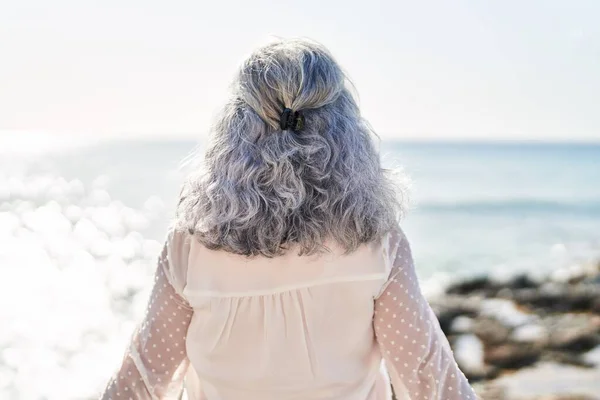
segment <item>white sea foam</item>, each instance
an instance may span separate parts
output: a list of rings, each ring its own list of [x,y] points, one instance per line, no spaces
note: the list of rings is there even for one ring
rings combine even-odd
[[[548,339],[549,334],[543,326],[535,323],[527,324],[517,327],[511,334],[511,339],[516,342],[537,343],[543,342]]]
[[[485,367],[484,362],[484,347],[482,342],[475,334],[466,334],[458,337],[454,344],[454,355],[456,360],[462,368],[471,371],[480,371]]]
[[[485,316],[491,317],[497,320],[506,326],[514,327],[518,327],[532,321],[535,317],[529,314],[527,314],[519,310],[512,301],[503,299],[486,299],[482,301],[481,308],[481,314]]]
[[[102,181],[98,181],[87,191],[80,181],[67,181],[55,175],[20,180],[8,178],[8,189],[0,194],[5,201],[0,214],[0,268],[2,272],[0,283],[0,349],[0,399],[82,399],[95,397],[116,366],[135,323],[144,308],[155,260],[161,243],[146,239],[139,231],[161,212],[161,202],[149,197],[143,210],[134,210],[110,199],[109,193],[100,188]]]
[[[599,345],[585,353],[582,357],[585,361],[599,368],[600,368],[600,345]]]

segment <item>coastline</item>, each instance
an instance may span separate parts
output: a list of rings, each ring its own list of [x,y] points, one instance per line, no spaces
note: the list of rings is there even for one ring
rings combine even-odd
[[[600,261],[584,265],[578,265],[556,270],[542,277],[522,272],[500,279],[490,274],[455,282],[447,286],[443,293],[429,300],[451,345],[457,362],[483,400],[583,400],[600,399]]]

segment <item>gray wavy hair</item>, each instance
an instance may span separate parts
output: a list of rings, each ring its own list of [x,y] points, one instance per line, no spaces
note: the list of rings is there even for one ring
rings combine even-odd
[[[189,178],[183,187],[178,207],[175,228],[189,233],[208,248],[249,256],[261,255],[271,257],[282,255],[293,245],[299,246],[299,255],[309,255],[329,250],[323,243],[331,238],[350,253],[362,244],[376,240],[396,225],[402,210],[402,192],[394,180],[381,165],[372,137],[374,133],[361,115],[344,72],[324,47],[307,39],[279,40],[258,49],[245,60],[233,82],[230,97],[213,128],[200,171]],[[285,108],[303,112],[305,120],[304,127],[298,132],[280,129],[280,116]]]

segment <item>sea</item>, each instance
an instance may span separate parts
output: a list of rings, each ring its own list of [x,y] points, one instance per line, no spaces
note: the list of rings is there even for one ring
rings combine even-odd
[[[145,308],[157,256],[169,222],[173,218],[180,185],[193,164],[181,164],[196,149],[201,155],[202,143],[189,140],[111,140],[89,143],[20,140],[16,138],[10,146],[0,140],[0,399],[95,399],[118,365],[130,337]],[[557,270],[574,269],[600,261],[600,144],[529,143],[408,142],[384,140],[380,145],[384,167],[401,168],[410,181],[410,205],[402,223],[412,248],[424,293],[434,294],[453,280],[488,274],[501,279],[517,272],[539,277]]]

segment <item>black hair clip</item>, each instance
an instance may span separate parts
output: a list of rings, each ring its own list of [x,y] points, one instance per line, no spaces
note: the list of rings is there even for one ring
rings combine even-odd
[[[297,131],[301,130],[304,126],[304,118],[303,114],[298,111],[294,111],[289,108],[285,108],[281,114],[280,123],[280,128],[283,130],[288,130]]]

